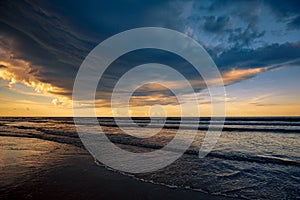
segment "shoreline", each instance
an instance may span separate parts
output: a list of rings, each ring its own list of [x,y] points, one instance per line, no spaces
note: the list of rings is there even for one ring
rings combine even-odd
[[[217,196],[198,191],[195,191],[190,189],[172,188],[158,184],[138,180],[134,178],[106,168],[106,167],[97,165],[92,157],[85,151],[83,149],[65,144],[66,148],[71,149],[70,153],[59,155],[57,155],[59,161],[51,163],[39,169],[32,170],[33,176],[28,180],[16,182],[8,191],[3,192],[0,195],[0,199],[46,199],[111,199],[109,200],[118,199],[168,199],[172,200],[181,199],[214,199],[218,200],[237,199],[223,196]],[[47,155],[53,159],[56,155],[52,155],[62,151],[51,151]],[[16,144],[18,139],[16,138]]]

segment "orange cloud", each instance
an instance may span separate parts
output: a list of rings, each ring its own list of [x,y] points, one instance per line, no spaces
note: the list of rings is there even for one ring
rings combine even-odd
[[[222,74],[223,81],[225,85],[227,85],[244,80],[252,77],[255,76],[260,73],[268,71],[268,68],[266,67],[262,68],[258,68],[240,69],[233,69],[229,71]]]
[[[15,58],[13,54],[5,50],[0,47],[0,77],[1,79],[9,81],[6,87],[13,90],[19,91],[14,89],[13,85],[17,83],[21,83],[26,86],[32,89],[38,94],[49,96],[54,98],[52,102],[55,105],[65,105],[70,104],[71,100],[66,97],[60,96],[52,93],[57,93],[65,91],[61,88],[56,87],[48,83],[41,82],[36,78],[37,72],[34,73],[29,62],[21,59]],[[61,103],[56,103],[59,101]],[[20,91],[21,93],[25,92]],[[61,102],[64,101],[64,103]]]

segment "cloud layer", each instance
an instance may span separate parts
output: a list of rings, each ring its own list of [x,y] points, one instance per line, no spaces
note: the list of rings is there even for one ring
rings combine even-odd
[[[199,2],[159,1],[144,2],[136,1],[114,3],[93,1],[87,3],[52,1],[0,1],[0,78],[9,81],[8,87],[12,87],[17,81],[39,92],[53,96],[53,104],[62,105],[70,98],[76,73],[85,56],[100,42],[112,35],[132,28],[148,26],[156,26],[169,28],[188,33],[202,44],[210,54],[221,71],[226,85],[233,84],[252,77],[258,74],[269,70],[275,66],[282,66],[299,65],[300,53],[300,7],[298,1],[281,1],[277,3],[273,1],[226,1],[203,1]],[[175,55],[160,51],[144,50],[125,55],[115,61],[107,72],[99,87],[98,96],[108,100],[109,94],[119,77],[134,66],[149,62],[155,62],[170,65],[179,71],[191,81],[198,92],[206,87],[202,80],[189,63]],[[156,98],[167,102],[164,98],[170,98],[170,104],[175,102],[167,91],[162,88]],[[137,95],[137,99],[144,99],[148,96]],[[105,101],[102,105],[108,105]]]

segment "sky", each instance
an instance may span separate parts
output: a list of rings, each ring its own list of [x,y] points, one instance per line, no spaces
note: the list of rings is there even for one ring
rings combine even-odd
[[[17,1],[1,0],[0,5],[0,116],[72,116],[72,93],[74,81],[79,67],[90,51],[107,38],[126,30],[142,27],[162,27],[185,33],[201,44],[211,57],[220,71],[225,85],[226,116],[300,116],[300,3],[296,1],[266,1],[234,1],[230,0],[216,1],[136,1],[132,0],[126,1],[44,1]],[[200,115],[208,116],[212,113],[209,94],[201,76],[197,74],[189,62],[172,53],[155,49],[141,49],[123,55],[112,63],[99,83],[96,95],[96,112],[98,116],[127,115],[137,116],[160,115],[162,107],[151,111],[151,106],[161,105],[168,116],[180,116],[180,111],[176,95],[163,85],[149,84],[138,87],[131,99],[129,112],[122,111],[122,105],[115,110],[110,108],[110,98],[117,81],[127,72],[136,66],[147,63],[159,63],[173,67],[187,78],[195,89],[199,102]],[[158,67],[154,76],[157,81],[167,82],[179,87],[181,83],[176,78],[164,75]],[[92,104],[82,101],[82,117]],[[135,87],[133,81],[123,86],[124,90]],[[145,73],[136,75],[136,80],[145,79]],[[191,117],[195,114],[191,111]]]

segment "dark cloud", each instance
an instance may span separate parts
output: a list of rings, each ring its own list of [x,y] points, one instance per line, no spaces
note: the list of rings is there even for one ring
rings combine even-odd
[[[215,11],[226,10],[228,14],[235,15],[233,16],[238,16],[243,20],[248,23],[255,24],[258,22],[258,18],[260,13],[260,9],[262,4],[262,1],[258,0],[254,0],[250,1],[244,0],[237,1],[233,0],[225,0],[221,1],[211,1],[211,4],[209,8],[211,11]]]
[[[300,29],[300,14],[299,16],[295,17],[292,21],[287,24],[288,28],[292,30],[295,29]]]
[[[265,35],[265,31],[259,31],[251,24],[250,24],[243,30],[242,28],[238,28],[232,31],[230,34],[228,39],[230,43],[232,43],[237,47],[249,46],[250,44],[254,44],[252,43],[259,38],[260,38]]]
[[[275,0],[265,0],[266,5],[270,8],[270,12],[275,16],[277,20],[283,22],[287,24],[287,28],[290,29],[299,29],[300,27],[300,1],[290,0],[285,1]]]
[[[12,55],[12,59],[20,59],[29,62],[31,67],[31,72],[35,72],[35,76],[42,82],[49,83],[62,88],[72,88],[72,84],[68,85],[66,80],[74,78],[78,67],[84,57],[89,52],[86,44],[75,37],[74,34],[68,32],[67,27],[62,24],[54,17],[48,17],[52,15],[31,2],[25,2],[21,1],[15,2],[6,2],[2,1],[1,12],[0,11],[1,40],[12,40],[13,43],[1,47],[7,50]]]
[[[201,2],[195,2],[196,5],[191,13],[188,19],[189,23],[193,25],[197,24],[201,24],[199,32],[204,32],[209,37],[216,37],[216,41],[223,44],[225,46],[231,46],[236,45],[240,47],[252,45],[256,42],[255,40],[263,36],[265,32],[264,30],[260,30],[259,25],[259,19],[262,14],[262,8],[263,4],[262,1],[238,1],[227,0],[223,1],[209,1],[205,3]],[[213,36],[210,35],[213,33]]]
[[[275,16],[277,21],[286,23],[288,29],[299,29],[300,6],[300,2],[296,0],[288,0],[284,1],[278,0],[254,0],[250,1],[244,0],[237,1],[233,0],[224,0],[222,1],[212,1],[208,9],[212,11],[227,10],[227,13],[239,17],[246,22],[255,26],[258,24],[261,11],[262,7],[265,6],[269,8],[269,12]]]
[[[173,53],[162,50],[154,49],[144,49],[132,51],[123,55],[114,61],[107,69],[101,79],[99,83],[97,96],[105,99],[109,99],[112,92],[119,79],[127,72],[137,66],[147,63],[157,63],[172,67],[185,77],[188,80],[202,80],[202,78],[196,69],[187,61],[183,58]],[[172,96],[169,90],[161,89],[156,88],[156,92],[168,96]],[[151,88],[145,86],[135,93],[135,95],[143,94],[147,93],[145,91],[146,88],[151,93]],[[196,91],[200,91],[206,87],[206,86],[202,84],[195,88]],[[168,74],[164,74],[165,81],[173,79]],[[151,94],[157,94],[154,90]],[[147,73],[143,75],[148,75]]]
[[[73,82],[80,64],[90,51],[99,43],[110,36],[125,30],[142,26],[160,26],[164,27],[175,28],[179,26],[174,16],[178,15],[178,10],[175,4],[165,1],[155,1],[146,3],[138,1],[122,2],[116,3],[109,1],[92,1],[88,2],[58,1],[4,1],[0,1],[0,43],[2,48],[7,50],[13,56],[12,59],[20,59],[29,62],[31,67],[31,71],[39,81],[57,86],[66,90],[66,94],[70,94],[73,86]],[[7,40],[13,41],[13,44],[7,44]]]
[[[206,31],[212,33],[222,34],[225,31],[227,31],[231,29],[233,24],[231,18],[228,16],[218,16],[220,17],[212,16],[208,16],[204,17],[205,20],[203,26],[204,31]]]
[[[289,61],[293,62],[294,60],[298,60],[297,63],[299,66],[300,52],[300,42],[296,42],[298,43],[294,43],[274,44],[268,45],[254,49],[249,49],[233,48],[224,52],[218,56],[217,55],[213,56],[216,63],[221,69],[238,68],[243,68],[264,67],[274,65],[280,63],[284,63]]]
[[[276,16],[278,20],[283,20],[283,21],[287,18],[291,17],[292,16],[299,15],[300,11],[300,2],[296,0],[288,0],[284,1],[278,0],[264,0],[263,2],[268,6],[270,7],[270,11]]]

